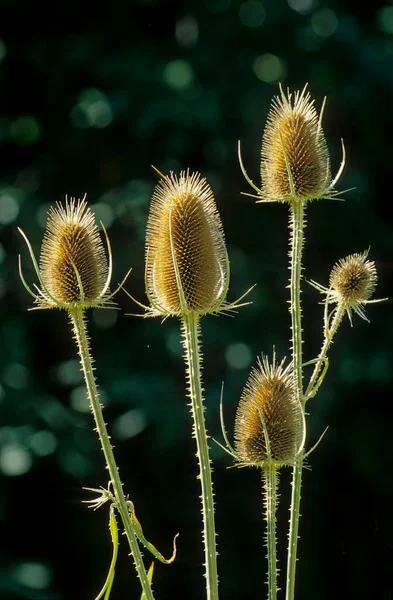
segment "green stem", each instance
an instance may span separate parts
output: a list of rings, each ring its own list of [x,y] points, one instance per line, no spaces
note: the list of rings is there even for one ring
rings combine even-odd
[[[268,600],[276,600],[277,596],[277,564],[276,541],[276,516],[278,501],[278,496],[277,492],[278,486],[278,469],[273,463],[262,471],[262,481],[265,494],[264,502],[265,514],[265,518],[267,525],[267,533],[266,538],[268,565]]]
[[[345,307],[343,303],[340,303],[335,310],[334,316],[328,332],[325,332],[325,337],[316,364],[305,393],[306,400],[313,389],[311,397],[315,396],[322,382],[322,380],[318,381],[318,385],[314,388],[319,376],[323,359],[327,357],[327,353],[333,341],[333,338],[338,329],[345,314]]]
[[[88,396],[90,403],[102,449],[103,450],[113,489],[116,500],[116,505],[120,515],[129,544],[137,572],[146,600],[154,600],[152,589],[146,573],[141,554],[133,527],[122,486],[109,437],[104,420],[97,387],[93,371],[92,359],[90,355],[89,343],[87,335],[83,309],[78,307],[73,309],[69,309],[69,313],[75,338],[77,343],[81,364],[85,379]]]
[[[189,312],[182,317],[182,323],[183,343],[184,347],[192,415],[194,421],[193,434],[197,442],[197,455],[199,464],[202,493],[203,536],[205,551],[206,585],[208,600],[218,600],[218,582],[216,541],[213,494],[211,468],[209,455],[208,440],[204,417],[203,390],[201,380],[201,365],[202,359],[199,338],[200,327],[199,322],[199,316],[195,313]]]
[[[301,200],[294,199],[290,206],[291,210],[290,221],[290,302],[291,325],[292,335],[292,356],[296,395],[299,402],[303,402],[302,341],[301,279],[302,267],[302,253],[304,242],[305,214],[305,207]],[[297,553],[298,531],[299,527],[303,456],[303,451],[297,458],[293,470],[288,551],[286,600],[294,600]]]

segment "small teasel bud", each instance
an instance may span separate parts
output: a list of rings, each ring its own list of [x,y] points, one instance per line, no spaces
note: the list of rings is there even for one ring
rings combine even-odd
[[[49,305],[53,304],[52,298],[66,305],[81,304],[88,306],[99,302],[105,289],[108,275],[108,267],[104,249],[94,217],[85,200],[67,199],[64,207],[61,203],[49,209],[46,230],[41,249],[40,264],[41,279],[44,287],[50,296],[45,298]]]
[[[181,314],[186,310],[201,314],[212,312],[218,308],[224,299],[228,282],[228,264],[223,229],[211,189],[204,179],[197,173],[192,174],[182,171],[179,177],[172,173],[168,176],[163,176],[153,194],[146,234],[146,284],[147,292],[153,308],[157,313],[177,315]]]
[[[262,142],[261,157],[262,196],[268,200],[291,201],[297,198],[304,201],[324,197],[329,192],[332,183],[331,179],[329,155],[319,116],[314,106],[314,102],[305,87],[302,92],[297,91],[293,94],[289,93],[285,94],[281,87],[281,95],[274,98],[265,129]]]
[[[356,253],[339,260],[334,266],[331,272],[329,282],[330,288],[336,292],[338,298],[348,306],[352,306],[369,300],[374,292],[377,284],[377,274],[374,261],[367,260],[368,251],[361,253]]]
[[[291,365],[283,368],[283,362],[277,365],[274,356],[271,366],[266,356],[258,361],[257,368],[253,368],[242,394],[237,411],[235,423],[235,449],[237,457],[242,463],[259,466],[272,462],[278,465],[285,464],[292,464],[301,448],[304,440],[304,415],[300,403],[296,398],[294,379]]]

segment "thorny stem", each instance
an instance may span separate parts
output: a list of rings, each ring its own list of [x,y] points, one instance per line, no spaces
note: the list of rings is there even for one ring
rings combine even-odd
[[[97,431],[105,458],[116,500],[116,505],[120,515],[129,544],[137,572],[146,600],[154,600],[152,589],[146,573],[141,554],[125,498],[115,459],[103,416],[97,387],[93,371],[92,359],[90,354],[89,343],[86,331],[86,326],[82,307],[77,307],[73,309],[69,309],[69,313],[75,338],[77,343],[81,364],[85,379],[89,401],[95,422]]]
[[[345,307],[343,303],[339,303],[335,309],[333,318],[329,330],[325,332],[324,340],[316,363],[305,394],[305,399],[307,400],[311,397],[315,396],[322,382],[320,379],[317,386],[314,387],[318,379],[323,360],[327,355],[327,353],[332,343],[334,336],[338,329],[345,314]]]
[[[201,352],[199,338],[200,327],[199,322],[199,317],[196,313],[188,312],[182,318],[183,343],[185,350],[185,357],[187,368],[187,375],[191,405],[191,410],[194,422],[193,434],[197,442],[197,455],[199,464],[202,493],[203,534],[205,557],[207,600],[218,600],[218,584],[217,559],[213,490],[212,485],[211,467],[209,455],[208,440],[204,417],[203,390],[201,380]]]
[[[277,596],[277,564],[276,541],[276,516],[278,501],[278,496],[277,492],[278,486],[278,468],[273,464],[266,467],[262,472],[262,483],[265,494],[264,501],[265,518],[267,525],[266,541],[268,564],[268,600],[276,600]]]
[[[292,357],[296,396],[298,401],[302,403],[303,397],[302,350],[302,328],[301,289],[302,253],[304,242],[305,214],[305,207],[301,200],[295,198],[290,205],[291,212],[290,217],[290,230],[291,234],[290,241],[290,305],[292,340]],[[297,554],[298,531],[299,527],[303,458],[303,450],[297,457],[293,470],[288,551],[286,590],[286,600],[294,600]]]

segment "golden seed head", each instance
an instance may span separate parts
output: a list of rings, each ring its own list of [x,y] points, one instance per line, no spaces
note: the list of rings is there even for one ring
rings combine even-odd
[[[377,274],[374,261],[367,261],[368,251],[365,252],[353,254],[339,260],[334,266],[330,275],[330,288],[336,292],[339,300],[344,302],[348,308],[357,304],[367,302],[375,290],[377,282]]]
[[[293,373],[289,365],[283,369],[283,362],[277,366],[274,358],[271,366],[267,358],[263,357],[262,361],[258,361],[258,368],[253,368],[241,396],[237,411],[235,423],[235,450],[240,460],[247,464],[263,466],[263,463],[268,462],[268,454],[262,418],[265,423],[272,461],[279,464],[293,463],[302,443],[304,431],[304,423],[302,407],[296,398]]]
[[[147,227],[146,240],[146,286],[148,295],[154,309],[163,314],[181,314],[183,310],[176,271],[176,267],[187,310],[194,311],[201,314],[213,311],[223,301],[228,280],[227,257],[223,229],[211,189],[204,179],[197,173],[192,174],[182,171],[179,177],[172,173],[160,180],[153,195]]]
[[[293,96],[289,91],[286,96],[281,88],[281,96],[274,97],[263,136],[261,154],[262,159],[261,166],[262,190],[264,197],[271,200],[285,201],[293,199],[293,191],[296,198],[304,200],[320,198],[325,194],[331,183],[330,164],[328,150],[318,114],[314,106],[314,102],[305,87],[302,92],[296,91]],[[293,185],[292,193],[288,170],[291,174]]]
[[[46,230],[42,244],[40,260],[40,270],[43,283],[52,297],[64,304],[76,304],[81,303],[85,306],[96,303],[100,298],[105,285],[108,273],[108,268],[104,249],[94,217],[85,200],[67,199],[64,207],[61,203],[49,209]],[[49,304],[54,304],[51,299],[47,298]],[[79,284],[77,273],[80,279]]]

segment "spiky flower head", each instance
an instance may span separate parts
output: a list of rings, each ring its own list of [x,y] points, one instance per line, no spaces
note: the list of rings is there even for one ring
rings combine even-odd
[[[377,282],[377,273],[374,261],[368,260],[369,249],[364,252],[352,254],[339,260],[334,266],[330,274],[329,285],[329,289],[314,281],[309,282],[319,291],[326,295],[326,308],[330,303],[335,303],[346,312],[352,326],[352,310],[363,319],[368,321],[364,309],[365,305],[384,301],[387,298],[370,300],[376,288]],[[325,310],[325,328],[329,330],[328,322],[327,307]]]
[[[335,190],[335,186],[343,170],[345,163],[345,149],[342,142],[343,159],[336,177],[332,180],[329,155],[322,125],[322,120],[325,101],[319,115],[306,85],[302,91],[284,93],[280,84],[280,95],[273,98],[263,136],[261,150],[261,190],[256,186],[248,176],[243,165],[239,147],[239,161],[244,176],[254,190],[261,202],[305,202],[315,199],[334,197],[342,193]]]
[[[108,248],[110,261],[108,266],[102,241],[96,224],[94,215],[88,207],[85,199],[66,198],[65,204],[58,203],[49,209],[45,233],[42,243],[39,268],[30,245],[25,235],[21,232],[28,245],[40,284],[37,294],[32,293],[28,287],[20,270],[22,280],[30,293],[34,296],[39,308],[70,308],[78,306],[84,308],[103,305],[110,299],[107,293],[109,285],[111,272],[111,259],[109,243]],[[109,242],[105,232],[107,244]]]
[[[223,229],[212,191],[206,181],[197,173],[183,172],[178,177],[171,172],[169,176],[163,176],[156,188],[152,198],[146,233],[146,289],[154,314],[163,315],[181,315],[185,312],[193,312],[203,314],[218,310],[225,299],[229,277],[228,262]]]
[[[305,432],[304,415],[300,402],[296,398],[294,379],[291,364],[284,368],[283,363],[277,364],[274,357],[271,365],[266,356],[258,361],[257,367],[253,368],[241,396],[237,411],[235,423],[235,455],[242,464],[263,466],[269,463],[277,463],[275,465],[292,464],[303,445]]]
[[[361,253],[356,253],[339,260],[334,266],[331,272],[329,282],[330,288],[336,292],[341,301],[346,303],[349,307],[369,300],[375,290],[377,282],[377,273],[374,261],[367,260],[368,251]]]
[[[290,199],[294,196],[303,200],[319,198],[325,195],[331,184],[330,162],[326,142],[319,117],[310,94],[305,87],[302,92],[289,93],[285,94],[281,87],[281,94],[273,99],[272,105],[267,121],[263,137],[261,153],[262,160],[261,165],[262,190],[265,196],[274,200],[285,200]]]

